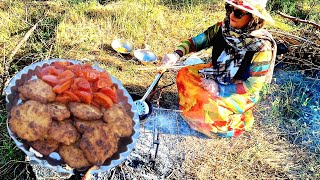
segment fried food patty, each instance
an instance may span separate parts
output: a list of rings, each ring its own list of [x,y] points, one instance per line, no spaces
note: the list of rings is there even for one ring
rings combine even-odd
[[[49,128],[47,136],[52,139],[62,143],[66,145],[69,145],[74,143],[79,140],[80,136],[79,132],[76,129],[73,125],[71,120],[69,119],[62,121],[53,121],[50,128]]]
[[[70,102],[68,106],[72,114],[76,117],[83,120],[95,120],[100,119],[103,115],[99,108],[89,105],[84,103]]]
[[[127,137],[131,135],[133,130],[133,122],[131,117],[125,112],[124,108],[120,105],[114,105],[114,106],[105,111],[104,114],[103,118],[104,122],[106,122],[108,127],[110,127],[111,131],[112,131],[119,137]]]
[[[125,117],[129,116],[128,115],[125,110],[121,105],[117,104],[115,105],[114,105],[110,108],[105,111],[103,115],[103,118],[104,122],[108,123],[108,124],[119,121],[119,118]]]
[[[80,147],[83,151],[88,160],[93,164],[97,165],[101,165],[102,164],[117,151],[119,138],[112,133],[113,132],[106,133],[102,126],[100,126],[95,128],[87,130],[83,135],[79,142]]]
[[[54,140],[50,139],[40,139],[42,140],[31,141],[33,142],[28,142],[32,147],[33,148],[37,151],[43,155],[47,155],[46,156],[50,154],[58,148],[60,143]]]
[[[62,145],[59,149],[59,153],[63,160],[70,166],[74,168],[79,169],[90,166],[91,164],[87,159],[85,156],[84,152],[77,146],[74,144],[72,145]]]
[[[101,125],[106,124],[101,120],[94,120],[90,121],[86,120],[82,120],[80,119],[74,118],[74,124],[76,128],[79,131],[77,132],[84,133],[86,130],[91,129],[92,129],[98,126],[103,126]]]
[[[113,133],[119,137],[127,137],[131,136],[132,132],[133,132],[132,123],[131,123],[128,121],[119,121],[114,123],[108,124],[107,125]]]
[[[18,90],[20,94],[18,95],[23,99],[28,99],[37,101],[43,103],[53,102],[55,99],[56,95],[53,91],[53,88],[48,84],[40,79],[34,79],[36,80],[31,80],[27,81],[24,85],[19,87]]]
[[[53,119],[60,121],[61,121],[70,117],[70,115],[71,115],[69,110],[67,106],[64,104],[56,102],[48,104],[48,108],[51,115]]]
[[[9,121],[9,126],[12,131],[13,132],[19,137],[28,141],[35,141],[46,135],[47,132],[52,122],[51,116],[49,112],[48,113],[48,109],[47,105],[41,103],[33,100],[29,100],[24,103],[25,104],[14,106],[12,109],[10,113],[11,117]]]

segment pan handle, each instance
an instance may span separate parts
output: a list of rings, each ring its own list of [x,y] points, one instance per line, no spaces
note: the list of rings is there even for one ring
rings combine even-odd
[[[160,79],[162,74],[163,73],[158,73],[156,76],[156,77],[150,86],[147,91],[144,95],[140,101],[145,101],[145,100],[148,96],[154,87]]]
[[[161,69],[156,76],[154,80],[150,86],[145,94],[140,101],[145,101],[145,100],[153,89],[156,84],[157,84],[160,79],[162,75],[169,67],[170,66],[162,66]]]

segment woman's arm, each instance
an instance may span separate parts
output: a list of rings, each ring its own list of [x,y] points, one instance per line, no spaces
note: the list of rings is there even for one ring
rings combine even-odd
[[[221,22],[220,22],[208,28],[205,32],[201,33],[196,36],[184,41],[179,45],[178,45],[176,50],[175,52],[181,57],[192,52],[196,52],[209,47],[214,38],[219,30],[222,24]]]
[[[242,94],[260,91],[264,84],[266,79],[266,76],[270,67],[272,56],[272,51],[264,51],[262,52],[258,52],[254,54],[249,70],[249,74],[250,74],[248,79],[244,81],[238,81],[238,83],[236,83],[228,85],[218,84],[219,90],[219,96],[222,97],[228,97],[234,94]]]

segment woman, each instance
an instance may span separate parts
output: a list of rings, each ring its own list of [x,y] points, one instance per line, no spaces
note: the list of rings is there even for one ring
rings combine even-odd
[[[195,52],[212,46],[212,61],[208,64],[202,64],[190,66],[181,69],[177,76],[177,83],[179,98],[179,104],[183,117],[192,128],[203,133],[209,137],[213,137],[217,134],[226,137],[235,137],[251,129],[253,122],[252,108],[258,100],[260,91],[263,85],[271,80],[276,52],[276,45],[272,37],[266,30],[262,29],[265,21],[273,23],[273,20],[265,9],[267,0],[225,0],[226,17],[223,22],[220,22],[210,27],[204,32],[181,43],[173,53],[165,55],[162,60],[163,66],[169,66],[175,63],[183,56],[191,52]]]

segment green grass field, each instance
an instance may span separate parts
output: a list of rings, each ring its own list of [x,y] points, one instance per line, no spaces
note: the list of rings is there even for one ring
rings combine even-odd
[[[97,63],[122,82],[130,93],[143,94],[157,72],[154,67],[160,66],[159,62],[152,64],[142,64],[131,56],[124,56],[117,53],[109,46],[115,38],[123,38],[132,42],[136,48],[141,48],[145,44],[149,45],[152,51],[160,58],[166,53],[172,52],[178,43],[205,30],[218,21],[222,21],[225,15],[223,1],[213,0],[112,0],[108,1],[86,0],[66,0],[44,1],[0,0],[0,45],[1,61],[0,68],[2,91],[8,80],[24,67],[32,63],[46,59],[59,58],[82,60],[91,63]],[[291,114],[300,114],[299,105],[311,103],[306,96],[298,96],[294,100],[290,97],[305,93],[305,89],[298,85],[288,82],[281,86],[272,84],[263,91],[264,95],[261,102],[255,108],[255,114],[257,121],[253,130],[245,136],[235,139],[219,139],[204,143],[193,139],[185,142],[186,152],[193,152],[192,156],[186,156],[183,166],[189,176],[200,179],[320,179],[320,166],[319,153],[312,152],[303,147],[290,143],[288,137],[291,132],[281,131],[280,124],[295,129],[295,133],[303,133],[303,130]],[[8,135],[6,123],[7,117],[4,94],[2,93],[0,111],[0,179],[32,179],[23,152],[17,148]],[[304,37],[303,30],[308,30],[318,33],[311,25],[303,24],[296,24],[275,14],[280,1],[272,1],[271,5],[275,9],[272,14],[276,22],[275,26],[266,25],[267,29]],[[286,12],[295,15],[300,15],[315,22],[319,22],[320,3],[316,1],[303,1],[292,4]],[[165,89],[158,103],[162,107],[171,108],[170,102],[177,101],[176,87],[171,86]],[[11,58],[10,55],[28,31],[37,23],[37,27]],[[175,71],[163,77],[159,85],[163,86],[175,82]],[[318,48],[320,43],[319,38],[314,38]],[[277,33],[273,33],[277,41],[281,39]],[[202,54],[211,54],[208,50]],[[308,9],[308,4],[314,6]]]

